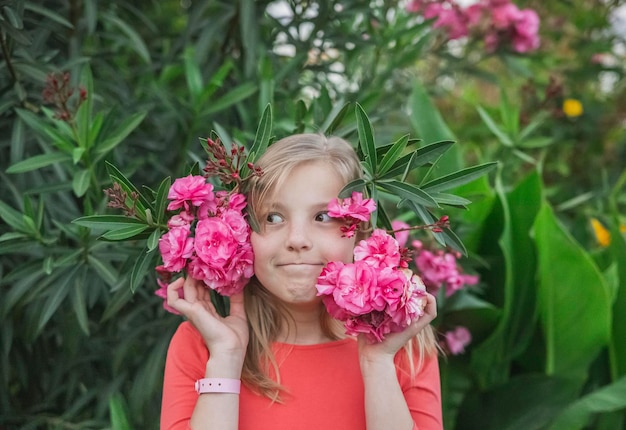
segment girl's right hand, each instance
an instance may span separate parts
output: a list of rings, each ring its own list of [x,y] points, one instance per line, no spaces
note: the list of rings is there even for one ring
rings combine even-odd
[[[186,317],[194,326],[202,336],[210,353],[210,361],[217,361],[240,367],[240,371],[244,359],[249,337],[248,325],[244,307],[244,300],[243,293],[239,293],[230,297],[230,313],[226,318],[219,315],[211,301],[209,289],[201,281],[189,277],[180,278],[168,285],[167,290],[167,303]],[[179,294],[181,287],[184,293],[182,299]]]

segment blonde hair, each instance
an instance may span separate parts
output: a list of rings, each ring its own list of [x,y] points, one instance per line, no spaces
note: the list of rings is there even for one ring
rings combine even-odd
[[[279,188],[295,167],[308,163],[321,161],[330,165],[335,169],[346,184],[362,176],[360,161],[353,148],[349,143],[338,137],[329,137],[319,134],[297,134],[282,139],[271,145],[254,165],[263,171],[263,175],[250,177],[243,185],[242,191],[246,194],[248,202],[248,216],[252,218],[252,224],[260,225],[258,219],[264,203],[273,198],[273,193]],[[271,348],[283,328],[290,323],[290,315],[280,302],[253,277],[244,289],[245,305],[250,333],[250,337],[242,372],[242,380],[251,389],[275,401],[279,401],[281,391],[279,365]],[[415,373],[421,364],[423,355],[436,352],[436,344],[433,332],[429,326],[405,346],[410,372]],[[320,323],[324,335],[333,340],[341,339],[343,335],[340,323],[331,317],[321,305]],[[414,363],[415,354],[420,356],[420,362]],[[271,373],[275,375],[273,380]]]

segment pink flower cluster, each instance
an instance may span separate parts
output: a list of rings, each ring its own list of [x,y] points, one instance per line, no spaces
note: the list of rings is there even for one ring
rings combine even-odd
[[[467,7],[462,7],[453,0],[411,0],[407,6],[407,12],[422,13],[425,19],[435,19],[434,28],[441,28],[446,31],[450,40],[458,39],[471,33],[483,38],[487,51],[493,52],[506,43],[510,43],[515,52],[522,53],[533,51],[539,47],[540,40],[538,34],[540,20],[537,13],[531,9],[520,9],[509,0],[481,0]]]
[[[440,343],[444,349],[448,351],[453,355],[457,355],[461,354],[465,351],[465,347],[471,342],[472,338],[471,334],[467,328],[462,326],[458,326],[453,330],[448,331],[444,334],[443,338],[443,342]]]
[[[362,193],[357,192],[353,192],[351,197],[343,199],[333,199],[328,206],[328,216],[336,218],[342,218],[346,221],[346,225],[342,226],[341,229],[344,237],[353,237],[355,233],[358,229],[358,225],[362,222],[367,222],[370,218],[370,214],[376,210],[376,204],[372,198],[363,199]]]
[[[159,239],[159,250],[164,264],[157,267],[161,289],[156,294],[165,298],[167,284],[163,279],[169,281],[172,274],[185,270],[193,278],[203,281],[205,285],[223,295],[229,296],[242,290],[253,273],[253,251],[249,240],[250,229],[242,213],[246,205],[245,197],[238,193],[229,194],[225,191],[214,192],[211,184],[207,182],[205,177],[189,175],[175,180],[168,193],[169,204],[167,209],[171,211],[179,211],[168,220],[168,231]]]
[[[402,265],[402,256],[398,242],[383,230],[376,229],[368,239],[360,241],[354,250],[354,263],[329,262],[318,278],[316,287],[330,315],[344,322],[347,334],[354,335],[364,333],[370,342],[381,342],[386,334],[400,331],[422,316],[427,302],[425,287],[420,278]]]
[[[446,296],[450,296],[467,285],[477,285],[479,277],[462,273],[462,269],[457,265],[457,259],[461,256],[457,253],[444,252],[440,250],[432,251],[424,248],[421,242],[417,240],[413,242],[413,247],[416,253],[414,261],[417,268],[429,292],[436,294],[439,289],[445,284],[446,288]]]

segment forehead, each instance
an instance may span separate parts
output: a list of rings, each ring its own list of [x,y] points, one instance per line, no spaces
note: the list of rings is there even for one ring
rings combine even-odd
[[[299,164],[291,169],[268,195],[266,200],[263,205],[291,204],[300,205],[318,205],[322,204],[327,205],[329,201],[337,197],[346,182],[337,170],[333,165],[322,161],[317,161]]]

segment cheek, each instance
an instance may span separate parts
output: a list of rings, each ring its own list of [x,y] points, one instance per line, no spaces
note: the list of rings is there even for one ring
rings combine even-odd
[[[332,245],[330,249],[331,255],[330,261],[341,261],[345,263],[349,263],[353,262],[353,252],[356,242],[354,238],[341,238],[341,242],[336,242]]]

